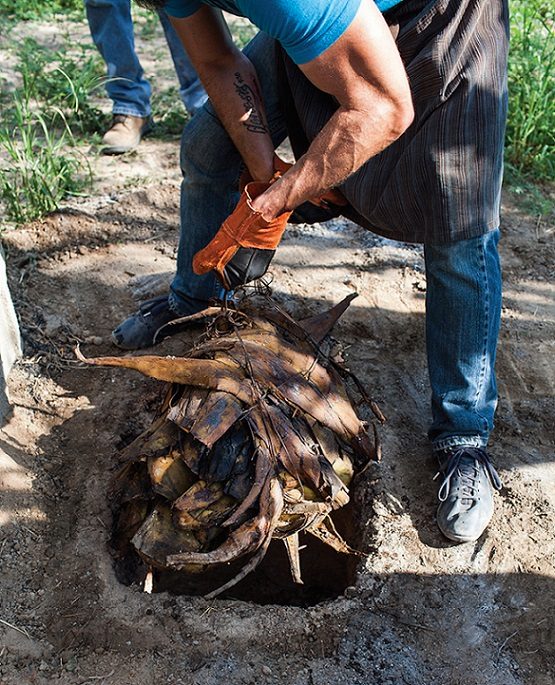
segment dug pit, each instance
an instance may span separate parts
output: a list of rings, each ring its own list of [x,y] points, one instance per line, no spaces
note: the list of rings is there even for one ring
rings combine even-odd
[[[308,607],[343,595],[346,589],[356,585],[357,568],[363,556],[360,525],[361,517],[360,506],[356,501],[356,485],[351,491],[352,501],[333,515],[334,524],[341,536],[354,550],[359,550],[360,554],[340,554],[309,534],[300,534],[300,559],[303,584],[293,582],[285,546],[281,540],[272,540],[265,557],[257,568],[232,588],[220,595],[222,599],[234,599],[264,605],[268,604],[288,606]],[[238,570],[231,567],[217,573],[191,574],[152,569],[152,591],[181,595],[199,596],[205,594],[234,574]],[[132,548],[128,547],[125,554],[116,556],[114,560],[115,575],[124,586],[139,584],[144,588],[148,567]]]

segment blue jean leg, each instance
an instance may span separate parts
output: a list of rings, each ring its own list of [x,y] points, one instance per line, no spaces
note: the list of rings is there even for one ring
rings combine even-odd
[[[107,77],[106,90],[113,103],[113,113],[144,117],[149,116],[151,112],[150,101],[151,90],[135,51],[133,27],[130,0],[85,0],[86,13],[92,38],[107,66]]]
[[[192,115],[197,112],[207,99],[207,95],[187,54],[177,34],[164,10],[159,10],[158,14],[172,58],[180,86],[179,90],[180,96],[187,111]]]
[[[172,308],[183,314],[189,314],[204,308],[208,300],[222,292],[219,282],[212,272],[199,277],[192,272],[192,260],[195,253],[206,246],[235,207],[239,198],[238,183],[242,168],[242,160],[236,148],[218,119],[211,103],[207,102],[184,129],[181,146],[181,167],[184,176],[181,191],[181,229],[177,260],[177,272],[171,286],[170,301]],[[286,130],[279,104],[274,41],[260,32],[244,50],[254,65],[260,81],[270,133],[275,147],[286,138]]]
[[[425,246],[425,255],[427,282],[426,307],[426,326],[428,367],[432,392],[432,424],[428,434],[435,450],[467,445],[485,448],[492,428],[497,401],[497,392],[494,368],[501,310],[501,272],[498,251],[499,229],[476,238],[443,245]]]

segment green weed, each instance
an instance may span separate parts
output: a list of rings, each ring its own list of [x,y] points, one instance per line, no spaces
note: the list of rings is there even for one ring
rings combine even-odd
[[[82,17],[84,12],[82,0],[40,0],[40,3],[33,0],[0,0],[0,14],[13,20],[30,20],[43,18],[55,14],[62,13],[66,15],[72,15],[76,18]]]
[[[93,133],[101,127],[104,115],[91,101],[92,96],[105,85],[104,66],[100,57],[96,51],[91,52],[85,47],[80,47],[80,53],[75,56],[69,56],[64,50],[54,51],[48,50],[31,38],[26,38],[18,48],[17,53],[19,59],[17,68],[21,75],[23,84],[21,90],[25,99],[45,103],[51,108],[59,108],[64,112],[74,134],[84,134]]]
[[[166,90],[161,92],[154,92],[151,97],[151,102],[155,125],[153,133],[154,137],[158,138],[175,137],[181,134],[184,126],[188,119],[188,114],[185,109],[181,100],[177,87],[171,87]]]
[[[256,34],[258,30],[254,25],[241,19],[229,19],[230,27],[235,44],[242,50],[252,39]]]
[[[0,149],[7,160],[0,172],[0,196],[5,204],[7,218],[17,223],[21,223],[37,218],[55,210],[66,196],[78,194],[90,183],[90,172],[88,165],[72,147],[73,137],[62,111],[54,108],[45,115],[40,111],[33,111],[30,101],[16,94],[14,98],[14,126],[0,130]],[[57,126],[52,125],[56,119]]]
[[[511,44],[509,62],[509,112],[506,141],[506,162],[513,176],[520,174],[538,181],[555,181],[555,42],[553,35],[555,24],[555,10],[552,5],[536,0],[518,0],[513,3],[511,21]]]
[[[157,13],[143,8],[132,2],[132,11],[135,30],[139,30],[142,40],[148,40],[154,38],[161,29],[160,25],[160,21]]]

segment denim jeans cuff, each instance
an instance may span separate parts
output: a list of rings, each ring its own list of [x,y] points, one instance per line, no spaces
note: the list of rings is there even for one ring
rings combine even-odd
[[[151,116],[151,108],[149,107],[146,109],[140,110],[136,108],[131,107],[122,105],[114,105],[112,111],[113,116],[117,114],[136,117],[145,118]]]
[[[487,444],[487,440],[479,436],[452,436],[447,438],[433,442],[432,445],[433,452],[436,453],[445,450],[452,450],[461,447],[468,447],[485,448]]]

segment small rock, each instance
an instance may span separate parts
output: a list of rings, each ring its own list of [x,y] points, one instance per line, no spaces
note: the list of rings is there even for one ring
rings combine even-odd
[[[104,343],[103,338],[99,336],[89,336],[84,339],[85,344],[101,345]]]
[[[39,668],[40,671],[43,671],[48,670],[49,666],[46,661],[42,660],[40,663]]]
[[[63,324],[63,320],[60,316],[51,314],[47,314],[43,316],[45,320],[44,329],[45,334],[50,337],[54,336],[59,333],[62,328]]]
[[[272,674],[272,671],[270,667],[266,665],[263,665],[261,669],[263,674],[269,676]]]
[[[73,672],[77,667],[77,662],[76,658],[73,656],[71,657],[70,657],[65,665],[65,670],[69,672]]]

